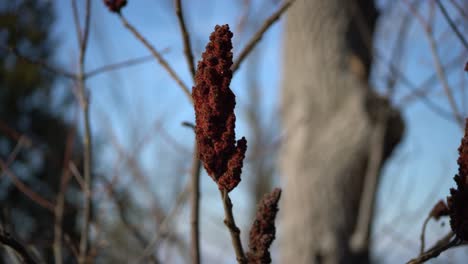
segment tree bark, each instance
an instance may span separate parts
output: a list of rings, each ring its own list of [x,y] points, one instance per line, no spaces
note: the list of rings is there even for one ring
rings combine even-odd
[[[379,138],[373,132],[385,122],[383,133],[382,159],[378,166],[390,155],[391,151],[401,138],[403,131],[403,123],[397,110],[392,109],[387,100],[376,95],[369,87],[368,80],[371,63],[372,33],[378,15],[372,0],[349,1],[341,0],[297,0],[288,12],[284,40],[284,72],[282,96],[282,123],[285,134],[280,152],[280,167],[285,189],[280,212],[282,216],[280,242],[282,253],[282,263],[369,263],[368,243],[356,253],[350,245],[350,239],[356,227],[361,199],[369,158],[369,138]],[[383,113],[389,118],[377,118],[376,113]]]

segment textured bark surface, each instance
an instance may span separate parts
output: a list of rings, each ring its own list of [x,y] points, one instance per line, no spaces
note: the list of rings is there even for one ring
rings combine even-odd
[[[284,75],[282,95],[282,123],[285,135],[279,157],[284,186],[284,197],[280,212],[281,222],[280,246],[283,263],[368,263],[367,249],[361,252],[358,261],[356,254],[350,250],[349,241],[356,224],[363,183],[370,149],[369,140],[376,126],[377,119],[372,116],[376,106],[390,109],[389,104],[375,103],[379,98],[370,91],[367,83],[371,62],[371,56],[366,45],[371,47],[371,38],[359,34],[359,26],[365,26],[372,35],[377,15],[372,1],[318,0],[297,0],[288,12],[284,40]],[[403,130],[403,124],[398,113],[393,111],[388,127],[391,131],[397,125],[396,132],[389,136],[386,129],[384,152],[383,159],[387,157],[400,138]],[[362,19],[359,24],[352,13],[353,7],[363,14]]]

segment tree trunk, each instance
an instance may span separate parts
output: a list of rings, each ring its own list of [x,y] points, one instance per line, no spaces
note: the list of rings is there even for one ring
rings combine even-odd
[[[372,33],[378,15],[372,0],[351,1],[339,0],[297,0],[288,12],[285,31],[284,78],[282,97],[282,123],[285,135],[279,157],[284,184],[283,203],[280,211],[282,215],[280,245],[283,263],[369,263],[368,253],[370,217],[361,217],[366,214],[372,216],[372,210],[363,210],[362,208],[372,208],[378,180],[372,181],[364,188],[365,179],[372,171],[368,161],[377,160],[369,158],[371,137],[383,147],[378,149],[382,157],[377,164],[377,173],[380,169],[382,162],[390,155],[391,151],[401,138],[403,130],[403,123],[398,112],[392,109],[386,99],[374,94],[368,84],[371,61]],[[359,240],[358,247],[350,247],[350,240],[355,229],[362,233]],[[364,189],[371,194],[372,201],[359,210]],[[361,226],[366,230],[357,229],[358,217]]]

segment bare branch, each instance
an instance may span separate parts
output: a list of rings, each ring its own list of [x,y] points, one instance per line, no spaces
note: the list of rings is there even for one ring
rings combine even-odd
[[[120,13],[117,13],[123,24],[137,39],[142,42],[147,49],[151,52],[154,57],[159,63],[169,74],[176,82],[181,88],[191,102],[192,100],[191,93],[189,89],[183,82],[181,79],[168,63],[162,56],[139,32],[134,26],[130,24],[124,16]]]
[[[241,264],[248,263],[244,253],[240,237],[240,229],[236,225],[232,210],[233,205],[228,194],[228,190],[222,189],[224,190],[220,190],[221,195],[224,209],[225,213],[225,218],[224,223],[228,228],[230,233],[233,246],[236,254],[237,262]]]
[[[88,245],[89,225],[91,214],[90,212],[91,208],[91,197],[90,193],[92,162],[92,144],[90,123],[89,102],[89,98],[86,93],[84,69],[89,32],[90,28],[91,4],[90,0],[87,0],[85,10],[85,21],[84,32],[80,43],[78,75],[77,81],[79,98],[82,109],[84,122],[84,132],[83,139],[84,151],[83,155],[84,163],[84,196],[83,217],[79,251],[79,258],[78,260],[79,264],[83,264],[86,262]]]
[[[179,24],[182,35],[184,47],[184,51],[187,62],[192,78],[193,80],[195,77],[195,67],[193,54],[190,41],[190,37],[187,30],[183,13],[182,7],[181,0],[175,0],[175,9]]]
[[[144,56],[127,60],[120,62],[103,66],[97,68],[88,72],[85,74],[85,78],[88,79],[96,76],[102,73],[103,73],[127,67],[144,63],[154,60],[152,55],[146,55],[148,56]]]
[[[22,60],[30,64],[36,65],[54,74],[70,79],[75,80],[77,76],[74,74],[50,65],[43,61],[35,59],[30,58],[21,54],[15,47],[9,47],[2,45],[0,45],[0,49],[1,48],[11,53],[21,60]]]
[[[267,18],[262,26],[255,34],[252,38],[240,53],[237,59],[233,64],[231,68],[233,73],[237,71],[241,64],[254,48],[257,44],[262,38],[265,32],[270,28],[272,24],[279,20],[282,14],[292,5],[295,0],[288,0],[274,13],[268,18]]]

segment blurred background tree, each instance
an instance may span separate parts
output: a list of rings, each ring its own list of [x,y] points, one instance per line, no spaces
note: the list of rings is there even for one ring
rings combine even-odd
[[[48,264],[53,261],[52,246],[54,239],[54,207],[64,168],[71,161],[80,164],[76,154],[79,148],[74,139],[74,127],[64,119],[63,112],[70,103],[67,98],[54,96],[53,87],[57,79],[55,75],[45,70],[39,65],[32,64],[15,56],[5,48],[12,48],[25,56],[49,63],[53,61],[56,42],[53,38],[52,29],[55,18],[52,2],[48,1],[23,0],[19,1],[1,1],[0,6],[0,66],[0,157],[2,164],[0,171],[2,179],[0,183],[1,227],[8,232],[36,250]],[[76,241],[76,218],[77,210],[73,196],[67,196],[63,220],[63,232],[72,241]],[[65,246],[65,260],[71,260],[71,251]],[[29,189],[32,195],[25,195],[24,189]],[[33,193],[40,195],[39,200]],[[42,199],[50,203],[43,203]]]

